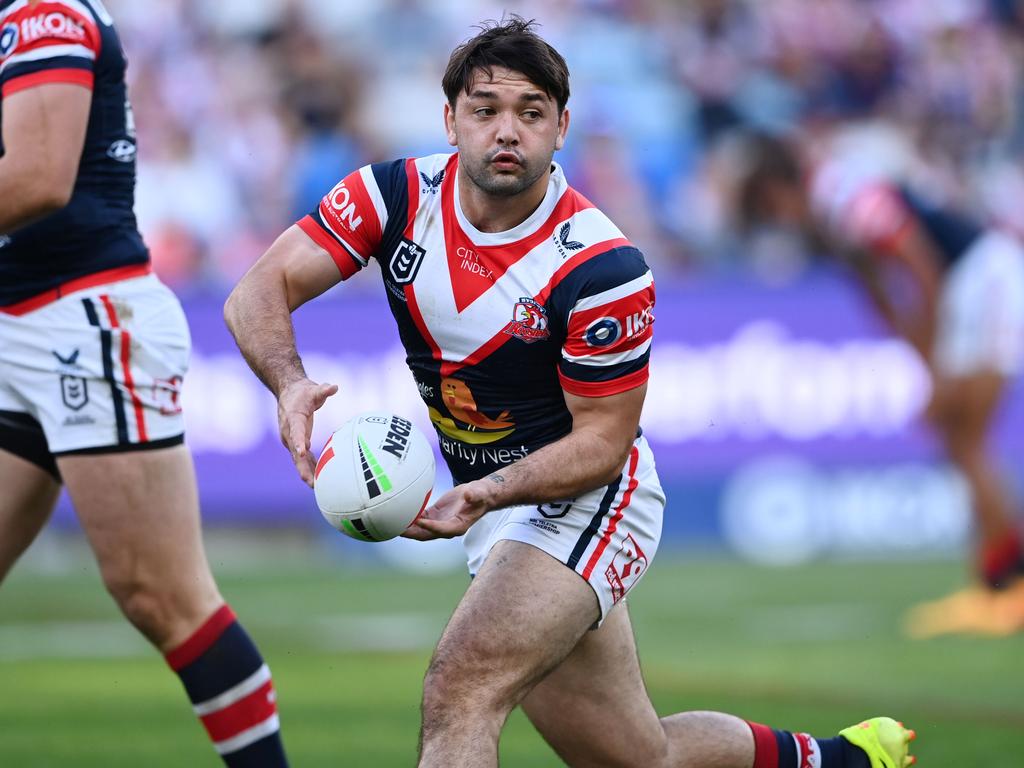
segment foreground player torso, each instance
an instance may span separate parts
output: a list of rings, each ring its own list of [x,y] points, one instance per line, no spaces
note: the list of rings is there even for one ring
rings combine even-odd
[[[58,0],[30,3],[25,0],[0,0],[0,102],[23,89],[46,83],[71,83],[91,88],[93,93],[85,142],[73,194],[67,207],[37,222],[8,233],[0,233],[0,307],[10,305],[87,274],[148,262],[148,253],[138,233],[133,208],[135,173],[135,132],[125,88],[125,56],[110,17],[99,0]]]
[[[616,394],[646,381],[654,295],[651,275],[641,255],[600,211],[568,186],[556,165],[543,203],[527,220],[512,230],[496,234],[477,231],[463,216],[457,199],[458,155],[437,156],[370,166],[344,179],[300,226],[331,253],[346,278],[372,255],[379,260],[387,295],[414,376],[456,481],[465,481],[486,475],[565,435],[572,427],[562,390],[589,396]]]

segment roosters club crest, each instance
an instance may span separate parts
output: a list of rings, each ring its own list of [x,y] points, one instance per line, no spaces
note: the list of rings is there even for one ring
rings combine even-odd
[[[547,316],[545,308],[530,297],[521,297],[514,307],[513,312],[513,318],[504,329],[504,333],[520,339],[528,343],[547,339],[550,335]]]

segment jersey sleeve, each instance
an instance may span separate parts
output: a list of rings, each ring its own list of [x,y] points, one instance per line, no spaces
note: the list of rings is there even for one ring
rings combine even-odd
[[[895,189],[885,184],[873,184],[865,187],[852,196],[842,212],[840,223],[844,237],[851,245],[884,254],[893,253],[913,225],[913,213]]]
[[[381,242],[388,218],[388,209],[373,166],[364,166],[343,179],[323,197],[315,210],[297,222],[298,226],[315,242],[327,251],[339,269],[343,280],[350,277],[364,267],[375,254]]]
[[[652,274],[639,251],[632,247],[616,248],[589,262],[581,275],[569,277],[571,295],[567,296],[566,334],[558,366],[560,382],[564,390],[577,396],[598,397],[617,394],[640,386],[648,380],[650,350],[653,333],[655,290]]]
[[[101,51],[101,34],[92,15],[81,3],[74,0],[65,0],[44,2],[17,2],[8,7],[8,14],[0,23],[0,96],[5,97],[24,89],[47,83],[73,83],[89,88],[93,87],[95,64]]]

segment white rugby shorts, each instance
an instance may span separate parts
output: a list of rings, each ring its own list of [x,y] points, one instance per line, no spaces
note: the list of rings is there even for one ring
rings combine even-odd
[[[18,316],[0,311],[0,410],[28,414],[41,424],[51,454],[131,450],[179,443],[184,430],[179,396],[192,345],[184,313],[175,295],[152,274],[75,291]]]
[[[938,371],[949,376],[962,376],[988,370],[1011,376],[1019,373],[1024,362],[1024,246],[1010,235],[992,229],[980,237],[950,269],[941,292],[935,354]]]
[[[487,513],[466,532],[464,540],[470,574],[475,576],[496,543],[503,540],[519,541],[537,547],[579,573],[596,593],[600,606],[600,621],[604,620],[611,608],[622,599],[644,574],[655,556],[660,540],[666,499],[656,472],[653,456],[645,437],[636,438],[620,478],[613,483],[567,502],[517,506]]]

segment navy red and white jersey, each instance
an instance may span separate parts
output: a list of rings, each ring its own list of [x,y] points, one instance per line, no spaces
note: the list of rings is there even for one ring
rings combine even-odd
[[[458,153],[368,165],[344,178],[323,199],[316,210],[297,224],[331,255],[346,280],[376,257],[407,358],[457,483],[482,477],[569,433],[572,422],[562,391],[591,398],[622,393],[647,381],[655,298],[653,278],[641,254],[603,213],[568,185],[560,168],[554,164],[543,204],[519,226],[501,233],[484,233],[473,227],[461,210],[457,189]]]
[[[811,182],[811,204],[827,229],[842,245],[884,258],[898,250],[903,238],[917,228],[925,234],[941,259],[943,268],[947,268],[959,259],[983,232],[982,227],[956,211],[931,202],[904,184],[864,170],[848,162],[837,161],[826,164],[813,174]]]
[[[23,90],[49,83],[69,83],[91,89],[92,99],[85,141],[72,197],[66,207],[34,223],[0,235],[0,307],[13,305],[78,278],[99,272],[148,263],[149,254],[139,234],[133,210],[135,175],[136,137],[125,85],[126,59],[109,14],[99,0],[0,0],[0,111],[8,99]]]

